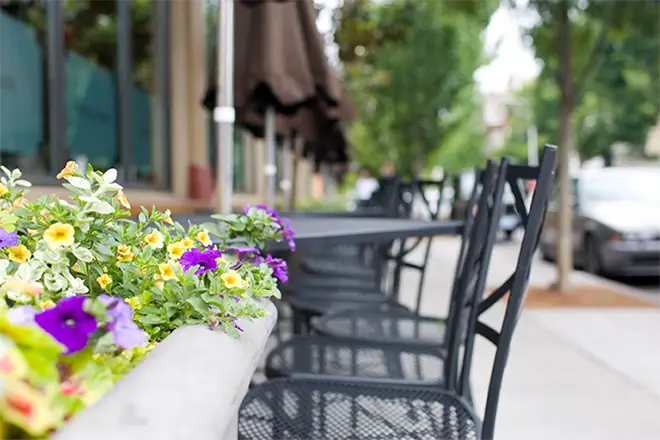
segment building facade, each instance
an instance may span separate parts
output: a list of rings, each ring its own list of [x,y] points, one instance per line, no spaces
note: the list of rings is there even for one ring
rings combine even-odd
[[[214,46],[217,0],[50,0],[46,1],[2,0],[0,14],[0,163],[9,168],[19,167],[34,184],[33,194],[57,193],[59,189],[53,177],[67,160],[75,160],[82,165],[89,163],[99,169],[115,167],[133,205],[157,206],[179,212],[208,208],[213,202],[216,151],[215,130],[209,114],[200,104],[207,86],[211,50]],[[262,202],[265,191],[263,180],[264,150],[262,142],[237,129],[235,138],[234,169],[235,205]],[[298,198],[309,198],[312,177],[310,165],[301,159],[298,166]]]

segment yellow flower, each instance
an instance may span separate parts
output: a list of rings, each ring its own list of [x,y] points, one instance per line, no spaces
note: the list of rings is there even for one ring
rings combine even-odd
[[[49,308],[55,307],[56,304],[50,299],[45,301],[39,302],[39,306],[40,306],[42,310],[51,309]]]
[[[144,241],[150,246],[155,249],[159,249],[162,248],[163,244],[163,238],[162,234],[158,231],[157,230],[153,230],[152,232],[145,237]]]
[[[135,296],[130,298],[125,299],[125,302],[131,306],[131,307],[134,311],[139,310],[142,306],[141,300],[140,300],[139,296]]]
[[[176,260],[180,259],[183,254],[186,250],[186,249],[185,245],[183,241],[179,241],[171,243],[167,246],[168,253],[170,258]]]
[[[105,273],[100,276],[96,278],[97,283],[99,284],[101,288],[105,290],[107,286],[111,284],[113,281],[110,276],[106,273]]]
[[[124,244],[123,244],[118,247],[117,252],[117,261],[121,263],[129,262],[133,260],[135,256],[130,247]]]
[[[243,288],[246,284],[245,282],[238,272],[231,270],[221,275],[221,278],[227,288]]]
[[[8,190],[4,184],[0,183],[0,196],[6,195],[5,194],[9,191]]]
[[[10,247],[8,250],[9,253],[8,258],[12,261],[19,263],[25,263],[32,255],[30,251],[23,245],[17,245],[19,246]]]
[[[47,433],[50,429],[55,427],[57,420],[61,419],[58,415],[51,407],[51,399],[42,392],[23,381],[17,380],[8,380],[2,385],[5,385],[5,393],[2,400],[0,398],[0,412],[3,416],[4,421],[18,426],[25,431],[31,436],[36,437],[40,437]]]
[[[154,286],[155,286],[160,289],[163,290],[164,286],[164,282],[162,281],[156,281],[155,283],[154,281]]]
[[[116,195],[116,199],[118,203],[126,209],[131,209],[131,206],[126,196],[123,192],[122,190],[119,190]]]
[[[55,223],[48,228],[43,234],[43,238],[51,249],[56,249],[60,247],[70,247],[74,242],[75,237],[74,236],[75,231],[74,227],[68,224],[59,223]]]
[[[204,246],[208,246],[212,245],[212,242],[209,236],[208,232],[203,230],[197,234],[197,240],[201,242]]]
[[[27,199],[24,197],[20,197],[14,201],[12,208],[15,209],[23,207],[27,202]]]
[[[190,249],[194,246],[194,242],[191,238],[187,237],[182,240],[184,245],[186,249]]]
[[[176,276],[173,269],[169,263],[162,263],[158,265],[160,279],[167,281],[168,280],[176,279]]]
[[[171,218],[171,211],[168,209],[164,212],[165,216],[162,221],[165,223],[172,225],[174,224],[173,220]]]
[[[59,179],[68,179],[68,178],[73,176],[77,167],[75,162],[73,161],[68,161],[65,167],[57,174],[56,178]]]

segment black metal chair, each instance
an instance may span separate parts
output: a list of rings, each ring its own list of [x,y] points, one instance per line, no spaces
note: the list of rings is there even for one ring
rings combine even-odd
[[[364,378],[387,378],[413,384],[442,385],[448,375],[446,368],[452,365],[444,362],[446,352],[442,342],[444,338],[436,338],[435,346],[416,346],[405,344],[358,341],[342,338],[331,338],[319,335],[313,335],[308,337],[295,337],[285,342],[270,353],[266,363],[266,374],[269,378],[293,375],[303,373],[350,376]],[[490,257],[496,239],[508,164],[508,160],[503,160],[499,170],[491,160],[483,175],[484,179],[474,224],[469,235],[465,263],[461,269],[455,292],[456,301],[462,303],[477,304],[474,298],[480,298],[485,285]],[[458,307],[456,307],[453,323],[448,327],[449,331],[464,332]]]
[[[408,310],[397,302],[397,296],[400,283],[401,271],[404,267],[420,271],[420,293],[424,274],[430,251],[431,243],[429,238],[423,262],[415,265],[405,263],[404,258],[422,243],[424,239],[417,239],[411,247],[406,247],[405,240],[399,242],[396,247],[394,241],[378,247],[377,277],[380,281],[380,285],[374,288],[359,289],[350,287],[350,281],[338,279],[336,275],[326,287],[303,284],[306,288],[301,288],[294,284],[294,288],[287,289],[285,299],[294,311],[294,330],[296,334],[301,334],[304,329],[308,329],[312,317],[321,315],[335,308],[343,308],[357,305],[381,307],[383,305],[400,310]],[[441,194],[444,185],[444,181],[415,181],[410,184],[401,184],[395,200],[394,210],[402,217],[409,217],[412,211],[413,202],[420,191],[434,185]],[[436,206],[431,206],[427,203],[426,208],[434,221],[438,216],[441,199],[439,199]],[[386,279],[385,264],[390,261],[394,261],[394,269],[391,273],[391,280]]]
[[[445,339],[446,328],[447,324],[446,320],[438,317],[405,314],[390,310],[380,310],[373,308],[348,307],[342,310],[335,310],[323,315],[311,323],[314,331],[323,335],[363,342],[393,343],[410,345],[435,346],[438,340]],[[525,205],[525,199],[521,191],[520,180],[538,179],[541,168],[516,165],[512,165],[508,169],[506,179],[515,199],[516,209],[521,215],[523,226],[527,223],[527,213]],[[455,302],[455,289],[462,262],[466,237],[464,232],[457,263],[451,302]],[[512,279],[511,276],[500,289],[507,289]],[[470,218],[468,213],[467,222]]]
[[[367,245],[343,246],[329,249],[325,248],[315,252],[307,253],[301,262],[300,267],[303,272],[302,280],[294,280],[286,289],[291,292],[310,289],[341,288],[345,289],[354,286],[361,290],[372,290],[378,287],[380,281],[377,265],[382,264],[382,260],[378,260],[374,254],[379,249],[372,249],[371,262],[368,261]],[[374,194],[370,203],[371,207],[380,207],[384,217],[399,217],[407,213],[395,204],[406,185],[398,179],[386,179],[380,182],[379,188]],[[337,286],[337,277],[344,279],[343,285]]]
[[[450,378],[457,388],[448,390],[435,390],[425,387],[396,385],[382,381],[367,383],[343,377],[304,376],[276,379],[255,388],[246,395],[239,412],[238,437],[246,440],[269,439],[311,440],[402,439],[456,440],[493,438],[500,392],[513,335],[526,296],[533,254],[537,246],[553,177],[556,149],[546,149],[527,221],[527,225],[511,284],[503,321],[499,332],[478,320],[480,307],[473,307],[468,320],[467,333],[474,332],[484,337],[497,347],[488,389],[484,419],[479,418],[469,403],[463,398],[461,390],[469,381],[473,344],[463,346],[460,340],[451,341],[450,348],[460,366],[455,377]],[[494,293],[483,301],[496,295],[495,302],[504,296]]]

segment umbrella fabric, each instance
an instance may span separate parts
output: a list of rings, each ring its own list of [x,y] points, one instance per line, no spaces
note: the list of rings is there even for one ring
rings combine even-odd
[[[276,133],[281,136],[290,136],[292,131],[310,141],[326,131],[326,126],[336,120],[347,121],[354,118],[355,111],[325,55],[323,41],[316,27],[316,12],[312,0],[240,0],[235,3],[235,91],[236,122],[261,138],[264,134],[264,115],[266,108],[273,107],[276,112]],[[203,103],[209,110],[215,107],[216,93],[216,76],[212,75]],[[217,55],[215,50],[213,73],[217,70]]]
[[[277,113],[289,114],[308,104],[310,100],[320,99],[330,106],[337,106],[342,96],[342,91],[338,78],[329,65],[324,49],[324,43],[316,27],[317,14],[312,0],[241,0],[235,3],[235,107],[240,108],[253,105],[262,110],[274,106]]]
[[[236,109],[253,109],[261,113],[273,106],[278,114],[293,114],[301,107],[320,100],[330,107],[338,106],[343,94],[338,78],[330,66],[324,51],[324,43],[316,27],[316,11],[312,0],[237,0],[235,4],[235,23],[234,101]],[[214,51],[212,76],[203,103],[209,110],[215,106],[217,55]]]

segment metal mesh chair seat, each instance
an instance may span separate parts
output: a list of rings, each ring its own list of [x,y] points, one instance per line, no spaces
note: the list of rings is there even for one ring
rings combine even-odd
[[[297,374],[318,374],[373,379],[387,379],[415,385],[443,385],[443,356],[436,347],[412,347],[404,345],[368,343],[349,341],[317,335],[307,337],[295,337],[285,342],[272,351],[267,358],[265,371],[268,378],[293,376]]]
[[[381,309],[367,309],[357,307],[333,312],[320,317],[312,323],[314,330],[323,335],[352,340],[392,343],[435,345],[441,344],[445,340],[446,321],[440,318],[426,317],[404,312],[399,308]]]
[[[431,440],[475,440],[479,438],[480,422],[468,405],[460,398],[450,393],[438,390],[363,383],[359,384],[336,380],[304,378],[272,380],[248,392],[239,411],[238,428],[238,438],[245,440],[397,440],[408,439]]]
[[[325,296],[309,295],[290,295],[285,298],[294,310],[314,315],[321,315],[329,312],[332,310],[344,309],[359,306],[379,307],[383,304],[387,304],[394,308],[407,309],[403,306],[388,298],[381,294],[374,294],[356,293],[349,296],[346,292],[342,294],[333,294]]]

